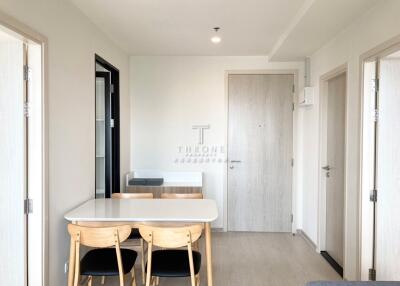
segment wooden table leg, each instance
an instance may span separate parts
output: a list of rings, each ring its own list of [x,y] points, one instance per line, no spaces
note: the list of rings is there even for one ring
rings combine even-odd
[[[210,223],[205,223],[205,227],[206,243],[206,248],[207,268],[207,272],[208,286],[212,286],[213,285],[212,268],[212,255],[211,246],[212,248],[211,241],[211,227]]]
[[[69,265],[68,282],[68,286],[73,286],[74,274],[75,253],[75,242],[73,238],[71,236],[70,248]]]

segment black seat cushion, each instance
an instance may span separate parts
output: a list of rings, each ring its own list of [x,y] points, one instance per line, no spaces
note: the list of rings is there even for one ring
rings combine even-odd
[[[158,250],[152,252],[152,267],[151,271],[153,276],[164,277],[185,277],[190,276],[190,271],[188,251],[186,250]],[[199,274],[201,263],[201,255],[198,251],[193,251],[193,256],[194,270],[195,274]]]
[[[130,235],[129,235],[128,239],[140,239],[142,238],[140,234],[139,229],[135,228],[133,228]]]
[[[116,252],[115,248],[103,248],[99,249],[95,249],[91,250],[82,258],[80,267],[82,275],[99,276],[115,276],[119,275],[117,259]],[[124,274],[129,273],[134,265],[137,257],[137,252],[133,250],[129,249],[121,249],[121,257],[123,266],[123,270]]]

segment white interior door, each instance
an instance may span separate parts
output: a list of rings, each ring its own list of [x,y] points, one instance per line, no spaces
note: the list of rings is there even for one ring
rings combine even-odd
[[[381,59],[380,64],[380,75],[379,94],[378,105],[379,111],[377,135],[377,179],[376,183],[377,187],[376,236],[376,276],[377,280],[387,280],[400,281],[400,264],[399,260],[400,256],[400,115],[399,111],[400,107],[400,51],[389,55]]]
[[[325,171],[326,179],[326,238],[325,251],[343,268],[344,238],[344,177],[345,171],[344,167],[345,149],[345,111],[346,89],[346,72],[328,81],[327,106],[327,165],[322,167]]]
[[[24,200],[26,196],[27,183],[26,178],[26,134],[24,110],[23,52],[23,42],[10,36],[0,30],[0,120],[1,124],[0,157],[0,246],[1,261],[0,274],[2,284],[12,286],[26,285],[27,270],[26,263],[26,217],[24,214]]]
[[[26,83],[29,106],[28,131],[27,133],[28,139],[28,196],[32,203],[32,211],[28,216],[28,274],[28,285],[42,285],[45,278],[44,267],[44,254],[45,237],[43,232],[44,226],[44,207],[43,209],[44,201],[44,171],[43,126],[42,75],[42,49],[41,45],[30,42],[27,46],[27,51],[28,57],[27,61],[30,71],[30,79]]]
[[[375,95],[376,64],[376,60],[372,60],[364,62],[363,87],[363,111],[362,134],[362,176],[361,207],[361,262],[361,280],[368,280],[369,276],[369,269],[371,268],[373,261],[373,237],[374,205],[370,200],[370,192],[374,189],[375,179],[375,159],[374,155],[375,143],[375,122],[374,118],[375,110],[375,103],[376,93]]]
[[[292,111],[294,75],[253,75],[247,74],[245,75],[229,75],[228,83],[229,91],[228,166],[228,230],[236,231],[291,232],[292,178],[293,109]]]

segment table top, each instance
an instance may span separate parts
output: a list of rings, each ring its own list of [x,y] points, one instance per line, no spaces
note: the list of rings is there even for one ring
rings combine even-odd
[[[92,199],[82,204],[64,215],[65,219],[69,221],[107,221],[158,222],[211,222],[217,219],[218,213],[216,201],[207,199]]]

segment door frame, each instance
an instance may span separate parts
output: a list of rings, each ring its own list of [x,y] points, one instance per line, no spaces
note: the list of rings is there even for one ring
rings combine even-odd
[[[111,84],[114,88],[113,92],[112,100],[114,100],[113,108],[111,111],[114,122],[113,133],[111,134],[112,146],[112,157],[113,159],[111,163],[112,174],[113,174],[111,183],[113,192],[120,192],[121,187],[120,174],[120,98],[119,69],[118,69],[103,58],[97,54],[95,54],[94,77],[94,85],[96,85],[96,63],[103,67],[111,73]],[[111,198],[111,193],[105,187],[105,198]],[[109,182],[111,179],[106,172],[106,176],[105,180]],[[95,133],[96,131],[96,117],[94,122],[95,126]],[[95,167],[95,179],[96,177],[96,165]],[[96,103],[96,93],[94,99]],[[94,149],[96,150],[96,145]],[[95,159],[96,154],[94,154]]]
[[[327,164],[327,111],[328,81],[340,75],[345,74],[346,76],[345,115],[345,120],[344,139],[345,143],[344,150],[344,210],[343,218],[344,216],[343,225],[343,271],[345,271],[346,255],[346,229],[347,183],[347,120],[347,110],[349,95],[348,64],[345,63],[322,75],[319,82],[320,95],[319,100],[319,148],[318,183],[319,187],[318,196],[318,212],[317,251],[320,252],[326,250],[326,180],[325,171],[322,171],[321,167]],[[344,272],[342,277],[345,277]]]
[[[361,279],[365,279],[367,270],[363,268],[364,264],[363,260],[368,260],[372,261],[373,257],[372,252],[377,249],[368,249],[370,253],[365,253],[365,236],[368,235],[373,235],[373,221],[371,225],[365,226],[363,224],[363,209],[370,207],[365,205],[363,198],[365,195],[369,195],[370,190],[364,190],[362,182],[363,180],[364,152],[364,121],[363,119],[365,114],[364,83],[364,66],[366,62],[376,60],[378,66],[380,59],[385,56],[400,49],[400,36],[396,36],[371,49],[360,56],[359,61],[360,85],[360,127],[359,148],[360,152],[359,157],[359,172],[360,176],[359,181],[359,192],[358,201],[359,205],[358,214],[358,223],[359,227],[358,232],[358,245],[359,251],[358,262],[358,274]],[[371,268],[376,266],[371,264]],[[372,246],[370,245],[366,247]]]
[[[299,91],[299,69],[264,69],[262,70],[226,70],[225,73],[225,126],[225,150],[226,154],[224,158],[228,159],[229,131],[229,75],[293,75],[294,79],[293,106],[294,106],[293,115],[292,155],[294,162],[292,170],[292,209],[291,211],[293,216],[292,227],[292,232],[294,235],[297,231],[296,227],[297,223],[297,215],[296,217],[297,209],[297,173],[299,169],[297,165],[297,146],[298,142],[297,133],[297,114],[298,110],[297,95]],[[224,176],[223,185],[223,232],[228,232],[228,197],[229,193],[228,186],[228,161],[226,160],[223,170],[223,178]]]
[[[41,284],[45,286],[49,285],[49,277],[48,273],[49,265],[49,187],[49,141],[48,136],[49,132],[48,111],[48,38],[37,32],[28,26],[14,18],[0,11],[0,25],[12,32],[18,37],[20,37],[24,42],[28,42],[34,43],[40,46],[41,50],[41,107],[42,111],[41,118],[41,138],[42,144],[41,148],[42,152],[42,158],[41,162],[42,168],[42,197],[41,202],[42,208],[38,210],[41,211],[41,227],[40,231],[42,238],[41,244],[42,246],[42,254],[40,258],[41,264]]]

